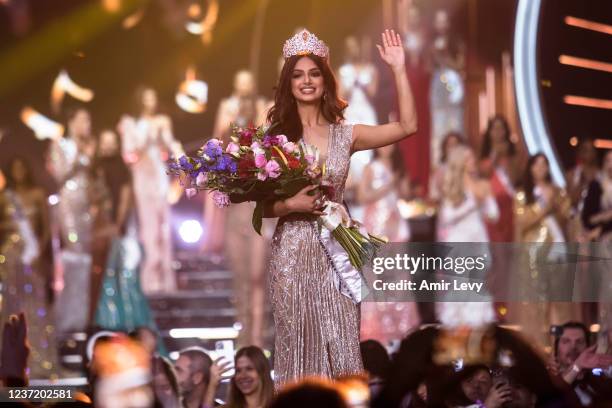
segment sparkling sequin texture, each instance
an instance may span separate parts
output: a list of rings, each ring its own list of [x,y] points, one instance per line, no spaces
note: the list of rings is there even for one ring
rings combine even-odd
[[[319,229],[315,217],[299,214],[291,214],[280,219],[273,238],[270,268],[270,291],[275,327],[275,374],[276,386],[310,375],[334,377],[361,372],[362,368],[359,346],[359,316],[358,307],[349,298],[344,296],[334,287],[332,265],[317,237]],[[350,160],[350,150],[352,138],[352,125],[330,125],[325,180],[333,185],[335,192],[333,201],[341,203]]]

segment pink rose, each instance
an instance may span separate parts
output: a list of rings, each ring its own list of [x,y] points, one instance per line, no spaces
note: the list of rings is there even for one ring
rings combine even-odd
[[[263,181],[265,181],[267,178],[267,173],[265,171],[261,171],[257,173],[257,176],[258,180]]]
[[[228,194],[218,191],[213,191],[212,196],[213,194],[213,201],[216,206],[220,208],[228,207],[230,204],[230,200]]]
[[[277,135],[276,138],[278,145],[280,145],[282,146],[289,142],[286,136],[287,135],[280,134],[282,135]]]
[[[280,166],[276,161],[272,160],[270,160],[265,166],[265,170],[269,178],[276,178],[280,176]]]
[[[191,198],[197,194],[197,190],[194,188],[189,188],[185,190],[185,191],[187,198]]]
[[[265,167],[267,163],[267,162],[266,158],[264,154],[256,154],[255,157],[255,166],[260,169]]]
[[[231,154],[238,153],[240,150],[240,146],[237,144],[233,142],[231,142],[227,145],[226,150],[226,152]]]
[[[297,147],[294,142],[287,142],[282,145],[285,152],[290,154],[296,151]]]
[[[196,178],[196,186],[201,188],[205,186],[207,182],[207,174],[203,172],[200,172]]]

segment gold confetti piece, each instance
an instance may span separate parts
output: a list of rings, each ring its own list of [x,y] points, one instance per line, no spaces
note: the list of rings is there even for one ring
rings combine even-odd
[[[52,139],[56,140],[62,137],[64,133],[64,126],[46,117],[30,107],[24,107],[21,112],[21,119],[24,124],[34,131],[36,138],[40,140],[48,139]]]
[[[141,9],[128,16],[124,19],[122,23],[122,27],[127,30],[131,29],[140,23],[141,20],[144,15],[144,9]]]
[[[89,102],[93,99],[94,95],[93,91],[89,89],[80,86],[73,81],[65,70],[62,70],[54,82],[51,92],[51,106],[54,112],[59,112],[61,107],[62,102],[66,93],[74,98],[83,102]]]

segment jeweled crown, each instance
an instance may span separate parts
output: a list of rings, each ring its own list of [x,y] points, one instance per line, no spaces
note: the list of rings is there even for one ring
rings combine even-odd
[[[283,47],[283,55],[285,59],[287,59],[295,55],[302,55],[313,54],[323,58],[328,58],[329,54],[329,48],[324,42],[318,39],[315,35],[304,29],[286,41]]]

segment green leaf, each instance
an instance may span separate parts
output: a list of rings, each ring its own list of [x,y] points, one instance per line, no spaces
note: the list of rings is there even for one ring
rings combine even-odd
[[[254,228],[257,233],[261,236],[261,231],[263,219],[264,203],[263,201],[257,201],[256,206],[253,213],[252,219],[252,223]]]

